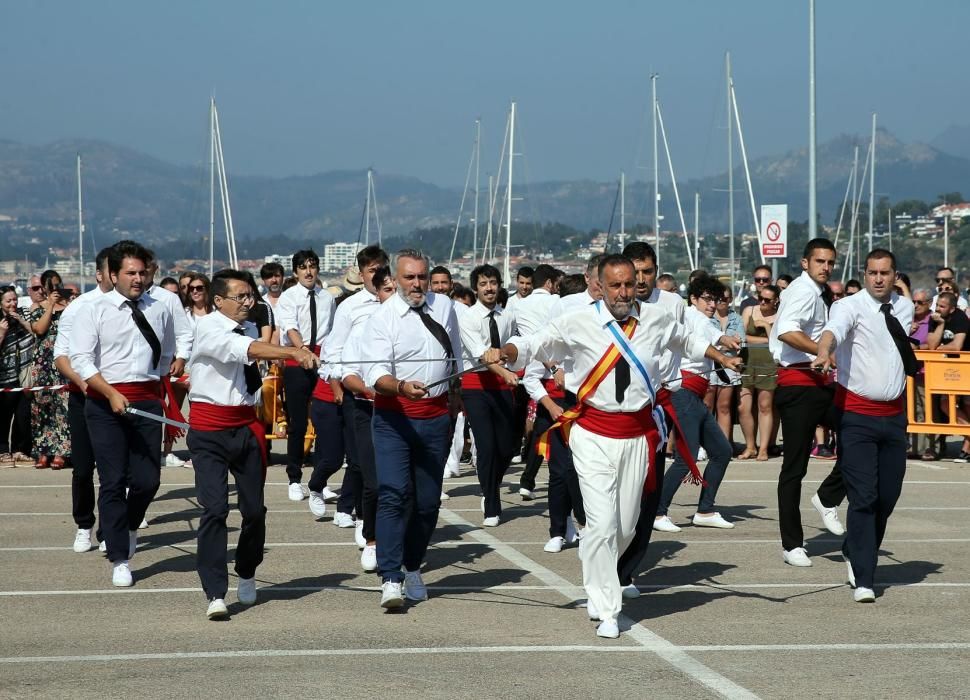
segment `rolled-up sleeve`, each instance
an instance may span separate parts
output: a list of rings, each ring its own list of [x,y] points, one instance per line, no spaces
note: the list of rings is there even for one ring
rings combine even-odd
[[[541,363],[533,361],[526,368],[522,383],[531,399],[537,402],[548,395],[544,385],[542,379],[546,372],[545,366]]]
[[[95,304],[86,304],[78,310],[72,329],[72,335],[69,345],[69,359],[72,367],[82,379],[86,381],[99,372],[96,362],[96,356],[99,342],[98,337],[99,313]]]
[[[191,358],[195,336],[195,330],[185,311],[178,302],[178,297],[173,294],[170,301],[167,302],[172,314],[174,321],[175,345],[175,357],[179,359],[188,360]]]
[[[692,361],[699,362],[704,360],[706,351],[711,345],[708,332],[694,333],[684,324],[675,321],[668,326],[668,332],[667,347],[687,357]],[[715,332],[712,326],[710,332]]]
[[[277,323],[280,329],[281,334],[285,335],[289,330],[299,329],[297,304],[296,299],[293,294],[283,293],[280,297],[276,309],[276,313]],[[304,339],[304,343],[308,342],[308,339]]]
[[[782,303],[774,329],[777,337],[789,332],[802,332],[801,319],[814,318],[817,295],[809,289],[799,288],[791,290],[796,293],[783,298]]]

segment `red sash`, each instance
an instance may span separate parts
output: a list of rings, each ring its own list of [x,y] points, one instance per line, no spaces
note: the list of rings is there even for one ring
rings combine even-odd
[[[389,410],[405,414],[410,418],[421,419],[436,418],[449,413],[448,400],[448,394],[443,394],[437,397],[415,400],[411,400],[401,396],[387,396],[377,393],[374,403],[375,409]]]
[[[152,401],[161,401],[161,384],[157,381],[148,381],[144,382],[122,382],[110,384],[113,388],[124,396],[129,402]],[[102,394],[89,386],[87,392],[88,397],[93,399],[108,400]]]
[[[461,376],[461,388],[464,390],[507,390],[511,391],[513,387],[509,386],[503,379],[493,372],[485,370],[478,372],[470,372]]]
[[[870,416],[887,417],[899,415],[904,411],[904,394],[891,401],[881,401],[869,399],[853,392],[838,383],[836,387],[835,404],[838,408],[844,411]]]
[[[191,401],[190,406],[189,424],[191,430],[210,432],[243,427],[247,427],[253,434],[259,446],[263,465],[263,475],[265,481],[268,453],[265,429],[263,424],[258,418],[254,407],[246,405],[234,406],[223,406],[203,402]]]
[[[777,386],[815,386],[820,388],[824,388],[831,383],[831,374],[815,372],[810,370],[811,364],[809,362],[791,364],[789,367],[779,367],[777,374]]]
[[[174,394],[170,377],[166,376],[161,379],[162,388],[164,392],[165,401],[163,403],[164,412],[165,416],[171,420],[182,423],[187,422],[180,410],[177,399]],[[173,442],[185,435],[185,430],[166,424],[164,428],[166,440]]]
[[[703,400],[707,393],[710,383],[708,378],[689,371],[681,370],[682,388],[692,392]]]
[[[543,379],[542,384],[546,391],[548,396],[552,399],[560,399],[565,398],[565,392],[563,388],[557,386],[554,378],[547,379]]]
[[[301,367],[300,363],[296,360],[292,359],[286,359],[283,364],[287,367]],[[315,355],[319,356],[320,352],[320,345],[314,345],[312,346],[307,346]]]
[[[672,393],[666,388],[661,388],[656,395],[658,405],[662,407],[673,423],[674,435],[674,446],[677,452],[689,467],[689,473],[685,476],[683,483],[707,486],[696,464],[695,455],[691,453],[672,402]]]
[[[312,393],[313,398],[329,403],[336,403],[336,398],[329,381],[319,377]]]
[[[575,422],[588,431],[602,436],[617,439],[625,439],[645,436],[647,440],[648,460],[647,477],[644,486],[644,493],[653,493],[658,488],[656,468],[656,451],[659,445],[659,432],[653,417],[651,404],[637,412],[604,412],[585,403],[582,412]]]

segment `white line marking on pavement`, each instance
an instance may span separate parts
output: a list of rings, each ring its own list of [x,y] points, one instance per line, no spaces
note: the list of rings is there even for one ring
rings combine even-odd
[[[643,646],[652,650],[661,658],[688,676],[727,699],[757,699],[756,695],[693,658],[674,644],[621,614],[618,620],[621,626],[628,627],[625,633]],[[471,523],[446,508],[440,510],[440,518],[451,524],[468,528],[467,536],[487,545],[510,562],[550,586],[570,601],[575,601],[584,594],[582,587],[574,585],[564,578],[488,533],[478,529]]]
[[[779,651],[789,652],[794,651],[869,651],[873,652],[903,650],[961,650],[970,649],[970,642],[940,642],[938,643],[912,643],[860,644],[848,643],[814,644],[770,645],[693,645],[681,647],[686,650],[707,652],[718,651],[738,652]]]

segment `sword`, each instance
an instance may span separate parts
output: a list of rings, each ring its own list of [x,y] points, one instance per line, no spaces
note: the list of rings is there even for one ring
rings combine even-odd
[[[125,413],[145,418],[171,426],[187,431],[189,428],[189,424],[172,420],[163,416],[161,416],[135,408],[127,406],[125,410]]]
[[[449,383],[453,380],[460,377],[465,374],[477,371],[482,369],[488,367],[489,363],[481,363],[468,369],[457,372],[430,384],[425,385],[424,389],[428,390],[439,385]]]

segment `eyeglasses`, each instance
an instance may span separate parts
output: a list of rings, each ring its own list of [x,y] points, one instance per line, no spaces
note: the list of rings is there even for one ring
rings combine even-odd
[[[769,277],[755,277],[754,280],[755,283],[769,283],[771,282],[771,278]]]
[[[716,303],[721,304],[723,304],[730,303],[730,299],[723,297],[718,299],[717,299]]]
[[[702,301],[710,303],[711,302],[715,302],[719,301],[717,300],[712,296],[708,294],[704,294],[698,298]]]
[[[204,285],[191,285],[187,288],[192,292],[197,292],[206,290]]]
[[[774,303],[775,299],[771,298],[767,298],[759,297],[758,301],[762,304],[767,304]]]
[[[37,285],[29,287],[30,291],[39,291],[43,289],[43,285]]]
[[[229,299],[241,304],[254,301],[255,298],[253,294],[249,293],[245,293],[234,296],[227,296],[223,298]]]
[[[914,304],[924,305],[928,305],[930,303],[929,300],[914,300]]]

